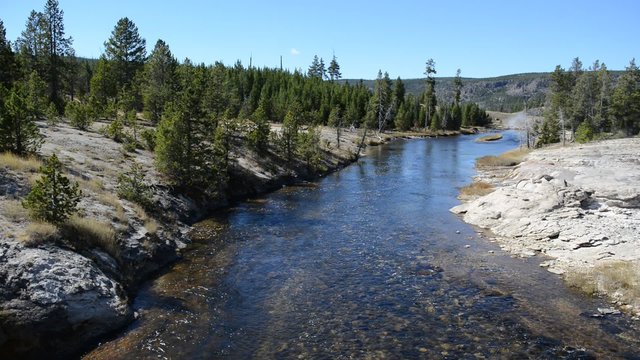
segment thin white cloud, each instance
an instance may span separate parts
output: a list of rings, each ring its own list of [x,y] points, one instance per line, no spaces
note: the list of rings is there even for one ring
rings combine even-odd
[[[300,51],[297,49],[296,48],[292,48],[290,51],[291,55],[295,56],[300,55]]]

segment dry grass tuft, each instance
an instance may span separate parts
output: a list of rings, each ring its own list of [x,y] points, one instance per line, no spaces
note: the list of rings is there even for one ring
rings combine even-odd
[[[491,184],[481,181],[477,181],[465,186],[460,189],[460,194],[465,197],[483,196],[493,192],[494,188]]]
[[[70,239],[79,242],[79,245],[86,245],[101,248],[113,257],[118,259],[120,254],[120,248],[118,244],[115,230],[110,224],[98,221],[99,220],[88,218],[82,218],[75,215],[69,218],[65,225],[65,229]]]
[[[54,225],[49,223],[43,222],[32,222],[27,226],[23,235],[19,237],[25,246],[32,247],[48,242],[57,240],[60,236],[59,229]]]
[[[42,162],[38,159],[34,157],[22,157],[9,152],[0,153],[0,165],[8,168],[12,170],[27,172],[37,172],[40,167],[42,166]]]
[[[133,210],[137,217],[138,218],[142,221],[145,222],[149,220],[149,217],[143,207],[138,204],[134,203],[132,205]]]
[[[157,233],[155,232],[157,232],[159,228],[159,224],[158,223],[155,219],[149,218],[146,222],[145,220],[144,226],[148,233],[152,235]]]
[[[605,295],[620,303],[628,304],[636,308],[640,308],[640,263],[636,263],[627,261],[612,261],[599,264],[592,268],[585,271],[568,273],[565,275],[565,279],[570,286],[590,295]]]
[[[94,178],[90,180],[79,180],[80,187],[84,190],[88,190],[95,193],[102,193],[104,190],[104,184],[102,180],[98,178]]]
[[[4,216],[8,219],[14,222],[20,222],[26,220],[28,217],[28,211],[24,208],[19,200],[3,200],[5,201],[0,201],[1,211]]]
[[[126,223],[128,220],[123,206],[120,199],[116,195],[109,193],[102,193],[98,198],[99,201],[104,204],[110,206],[114,208],[114,213],[115,219],[121,223]]]
[[[476,167],[496,167],[513,166],[517,165],[522,162],[525,158],[529,151],[528,149],[516,149],[504,153],[498,156],[486,156],[476,159]]]

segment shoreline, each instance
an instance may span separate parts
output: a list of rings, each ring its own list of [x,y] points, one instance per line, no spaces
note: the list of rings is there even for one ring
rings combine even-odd
[[[613,306],[636,317],[640,314],[640,283],[640,190],[637,186],[640,180],[640,138],[628,138],[561,147],[553,147],[534,150],[527,155],[525,161],[513,167],[498,166],[480,168],[474,180],[489,184],[496,189],[486,195],[463,199],[463,203],[451,209],[453,213],[460,215],[465,222],[490,231],[501,248],[515,256],[526,257],[545,255],[550,258],[539,264],[551,272],[562,276],[568,285],[591,295],[607,296]]]

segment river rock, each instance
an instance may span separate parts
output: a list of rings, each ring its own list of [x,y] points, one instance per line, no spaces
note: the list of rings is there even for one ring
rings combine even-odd
[[[51,245],[41,248],[25,248],[22,244],[4,239],[0,239],[0,336],[0,357],[6,358],[20,352],[21,356],[34,356],[55,348],[56,356],[66,356],[64,349],[69,347],[56,348],[57,343],[83,345],[97,336],[116,329],[127,323],[132,315],[127,296],[119,284],[105,275],[94,262],[74,252],[58,248]]]

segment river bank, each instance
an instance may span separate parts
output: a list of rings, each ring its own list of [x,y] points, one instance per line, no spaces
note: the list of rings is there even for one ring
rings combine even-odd
[[[636,315],[640,313],[640,189],[640,138],[629,138],[562,147],[549,148],[532,151],[523,162],[513,168],[499,167],[482,167],[476,180],[494,185],[495,191],[452,208],[452,212],[461,215],[466,222],[490,230],[501,247],[512,254],[525,257],[540,255],[548,257],[541,265],[564,277],[570,285],[588,293],[605,295],[620,309]]]

